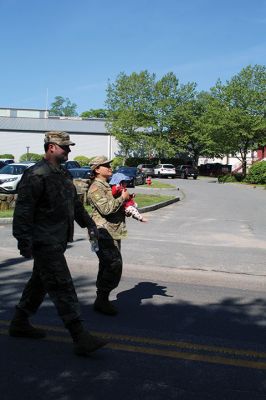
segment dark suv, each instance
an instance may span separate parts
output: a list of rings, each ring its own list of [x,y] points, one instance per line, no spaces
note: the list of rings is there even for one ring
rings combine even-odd
[[[73,160],[74,161],[69,160],[67,161],[66,161],[60,164],[63,166],[67,169],[78,168],[80,168],[81,167],[79,163],[78,162]]]
[[[193,165],[180,165],[176,167],[176,177],[179,177],[183,179],[187,179],[188,177],[192,177],[193,179],[197,179],[199,173],[197,168],[192,166]]]

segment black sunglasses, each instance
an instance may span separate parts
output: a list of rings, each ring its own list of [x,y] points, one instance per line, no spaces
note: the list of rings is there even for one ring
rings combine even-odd
[[[62,149],[63,150],[67,152],[70,152],[71,151],[69,145],[60,145],[56,143],[52,143],[51,141],[51,144],[56,145]]]

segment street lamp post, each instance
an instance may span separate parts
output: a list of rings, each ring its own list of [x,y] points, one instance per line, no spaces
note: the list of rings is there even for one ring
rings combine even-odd
[[[29,152],[30,146],[28,146],[26,147],[27,151],[27,160],[28,162]]]

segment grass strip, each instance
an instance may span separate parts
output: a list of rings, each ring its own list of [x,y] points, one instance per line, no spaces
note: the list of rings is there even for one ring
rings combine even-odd
[[[148,206],[173,199],[176,196],[164,195],[152,195],[140,194],[136,194],[136,195],[135,199],[137,203],[139,208],[143,207]],[[8,218],[13,217],[13,209],[11,210],[1,210],[0,213],[0,218]],[[85,207],[90,214],[92,210],[90,206],[88,205],[89,206],[85,206]]]
[[[152,188],[150,189],[157,188],[167,188],[169,189],[176,188],[176,186],[172,184],[161,182],[153,179],[152,182],[152,184],[150,185],[145,184],[144,187],[147,188]],[[141,185],[140,187],[142,187]]]

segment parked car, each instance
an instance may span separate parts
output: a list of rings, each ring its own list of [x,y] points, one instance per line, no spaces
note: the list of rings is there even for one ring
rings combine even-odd
[[[141,185],[145,183],[145,175],[136,167],[132,167],[122,166],[115,170],[115,172],[119,172],[122,173],[130,178],[130,180],[126,181],[128,187],[135,187],[135,185]]]
[[[90,175],[91,171],[91,168],[85,168],[81,167],[79,168],[72,168],[68,169],[69,173],[72,175],[73,179],[88,179]]]
[[[193,165],[180,165],[176,167],[176,176],[182,178],[182,179],[186,179],[190,177],[194,178],[192,179],[197,179],[199,173],[197,168],[192,166]]]
[[[174,178],[176,175],[176,173],[174,165],[170,164],[160,164],[154,167],[154,176],[157,177],[170,177]]]
[[[67,169],[80,168],[81,168],[80,164],[76,161],[72,160],[67,160],[69,161],[66,161],[60,164],[63,166]]]
[[[4,161],[0,160],[0,169],[4,167],[6,165],[7,165]]]
[[[19,163],[10,163],[12,164],[8,164],[2,168],[1,167],[0,174],[0,193],[7,193],[11,194],[17,192],[19,183],[24,172],[24,171],[32,165],[34,165],[34,163],[29,164]]]
[[[149,177],[147,176],[153,177],[154,175],[154,166],[151,164],[141,164],[137,166],[138,170],[139,168],[140,170],[145,176],[145,177]]]
[[[38,162],[36,161],[30,160],[27,160],[19,162],[23,164],[28,164],[32,165]]]
[[[0,162],[2,163],[2,162],[6,165],[12,163],[14,163],[14,159],[2,158],[0,158]]]

